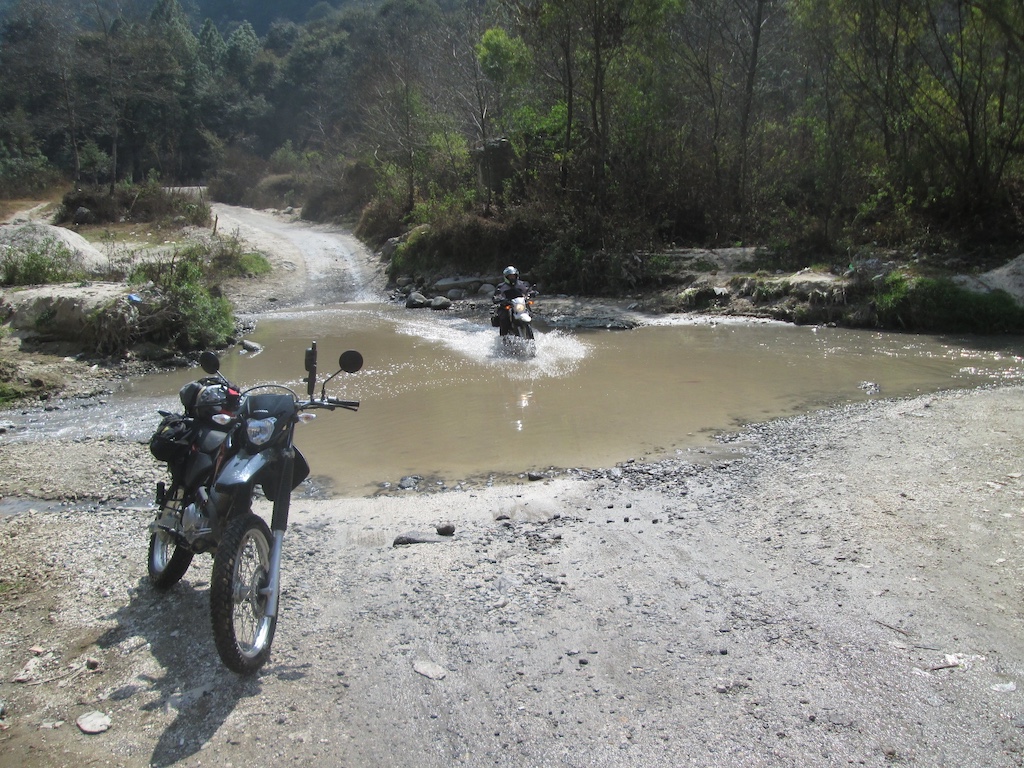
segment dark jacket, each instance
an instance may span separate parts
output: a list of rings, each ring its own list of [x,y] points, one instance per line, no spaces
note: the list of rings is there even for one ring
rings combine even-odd
[[[526,282],[522,280],[518,280],[513,285],[503,280],[501,284],[497,287],[493,296],[493,302],[497,304],[509,301],[518,296],[528,296],[530,292],[530,285]]]

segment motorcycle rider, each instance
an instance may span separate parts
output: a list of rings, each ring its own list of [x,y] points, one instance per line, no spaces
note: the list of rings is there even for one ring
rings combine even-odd
[[[503,270],[503,279],[496,289],[492,299],[495,305],[495,315],[498,319],[499,335],[503,337],[509,333],[511,326],[511,319],[510,312],[507,306],[512,299],[520,296],[527,297],[531,294],[530,284],[521,280],[518,269],[510,265]]]

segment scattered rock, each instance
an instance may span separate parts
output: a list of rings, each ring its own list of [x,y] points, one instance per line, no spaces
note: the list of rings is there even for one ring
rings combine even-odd
[[[399,482],[399,488],[403,490],[408,490],[415,489],[419,483],[423,479],[421,476],[413,475],[403,477]]]
[[[441,665],[429,660],[416,660],[413,665],[414,671],[423,676],[433,680],[440,680],[445,678],[448,672]]]
[[[439,543],[447,540],[447,538],[436,534],[416,531],[412,531],[396,536],[393,542],[394,547],[426,543]]]
[[[419,292],[413,291],[406,297],[405,306],[410,309],[418,309],[427,307],[430,303],[426,296]]]
[[[111,726],[112,722],[110,717],[105,713],[98,711],[94,711],[82,715],[76,719],[76,724],[82,732],[90,735],[102,733],[108,730]]]

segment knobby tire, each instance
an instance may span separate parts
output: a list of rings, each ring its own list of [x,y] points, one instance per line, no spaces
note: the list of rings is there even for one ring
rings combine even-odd
[[[168,590],[182,579],[191,564],[194,553],[186,547],[177,543],[169,533],[162,531],[156,531],[151,535],[148,553],[148,570],[150,582],[157,590]],[[164,502],[167,508],[180,510],[183,503],[184,494],[180,486],[176,484],[170,499]]]
[[[258,670],[268,659],[276,627],[276,617],[265,616],[266,596],[259,593],[268,583],[272,535],[264,519],[250,512],[235,518],[228,524],[215,553],[210,591],[211,618],[215,644],[225,666],[238,673],[247,674]]]

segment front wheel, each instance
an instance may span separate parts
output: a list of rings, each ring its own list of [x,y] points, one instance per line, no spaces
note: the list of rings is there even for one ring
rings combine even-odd
[[[516,334],[521,338],[525,340],[534,340],[534,335],[532,326],[528,325],[517,325],[515,328]]]
[[[223,663],[231,670],[242,674],[254,672],[262,666],[268,658],[276,627],[276,616],[266,616],[267,596],[265,590],[269,583],[271,532],[262,518],[250,512],[234,519],[229,523],[215,553],[210,591],[212,627],[216,646]]]

